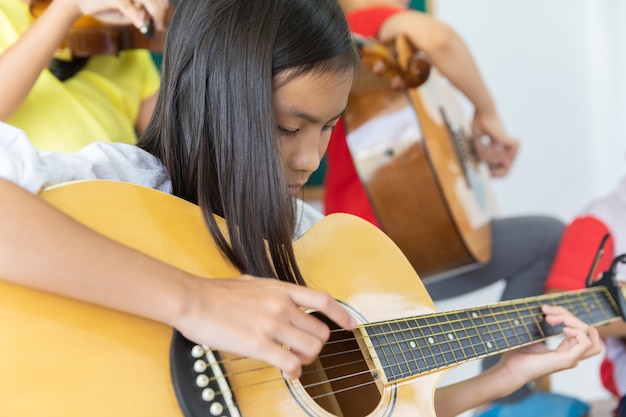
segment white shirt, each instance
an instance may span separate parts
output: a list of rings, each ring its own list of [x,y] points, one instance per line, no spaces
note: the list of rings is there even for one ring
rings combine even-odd
[[[626,253],[626,178],[623,178],[620,182],[615,190],[609,194],[590,203],[583,212],[587,214],[590,214],[604,222],[611,232],[615,246],[615,256]],[[619,264],[617,270],[622,276],[626,276],[626,265]]]
[[[40,152],[35,149],[23,131],[0,121],[0,177],[8,180],[34,193],[53,185],[76,180],[102,179],[123,181],[171,193],[172,185],[168,174],[160,160],[149,153],[135,146],[126,144],[98,142],[91,144],[72,154],[57,152]],[[309,205],[297,199],[297,216],[298,222],[294,238],[299,237],[314,224],[322,218],[322,214]]]
[[[592,215],[605,223],[611,233],[614,240],[614,248],[615,252],[612,256],[617,256],[626,253],[626,177],[620,181],[617,188],[609,194],[590,203],[583,213]],[[613,378],[621,397],[626,394],[626,345],[622,339],[615,337],[605,338],[606,356],[611,362],[613,366]],[[617,267],[618,277],[623,280],[626,275],[626,266],[620,263]]]

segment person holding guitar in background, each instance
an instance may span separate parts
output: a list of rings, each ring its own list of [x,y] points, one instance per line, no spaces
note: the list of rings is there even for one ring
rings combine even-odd
[[[306,287],[292,241],[324,217],[296,197],[304,183],[318,167],[336,123],[345,110],[355,73],[360,69],[360,60],[342,10],[336,0],[183,0],[176,8],[168,31],[159,95],[151,121],[136,146],[118,143],[92,143],[76,153],[38,152],[21,130],[0,122],[0,270],[2,281],[80,300],[171,326],[195,343],[266,362],[281,370],[286,381],[276,378],[283,390],[290,380],[302,377],[302,366],[313,361],[330,335],[329,326],[307,311],[317,311],[344,329],[353,330],[358,320],[326,291]],[[239,272],[230,279],[209,278],[191,273],[109,239],[82,224],[33,193],[58,183],[90,179],[117,180],[154,188],[198,205],[218,254],[216,262],[229,263]],[[540,310],[549,326],[563,326],[563,339],[555,351],[538,342],[506,353],[495,367],[469,380],[437,389],[433,404],[439,417],[450,417],[511,392],[541,375],[575,366],[580,360],[599,353],[598,332],[562,307],[544,305]],[[393,404],[398,413],[420,407],[422,416],[432,416],[432,393],[415,390],[411,396],[425,399],[425,404]],[[129,403],[138,415],[155,415],[139,410],[146,405],[132,397],[128,401],[104,396],[111,407]],[[87,415],[101,406],[89,402],[79,416]],[[41,397],[18,405],[37,407]],[[174,395],[149,395],[155,401],[168,399]],[[403,293],[422,286],[414,279]],[[220,228],[215,214],[226,220],[227,229]],[[51,350],[46,348],[45,358],[50,363]],[[105,364],[109,369],[118,366],[117,361]],[[78,399],[64,403],[79,407]],[[100,206],[87,211],[107,211]],[[282,415],[298,415],[293,409]],[[167,217],[175,227],[178,219]],[[29,309],[25,302],[15,307]],[[66,406],[59,415],[68,416]],[[112,412],[100,415],[128,415]]]
[[[583,289],[589,279],[594,280],[598,279],[601,273],[613,268],[623,283],[626,272],[623,264],[613,262],[614,258],[626,252],[626,177],[623,177],[611,192],[588,203],[584,210],[567,225],[553,265],[546,283],[546,292],[555,292]],[[603,385],[614,397],[618,404],[614,414],[619,417],[626,417],[626,324],[623,320],[599,328],[599,334],[603,336],[605,356],[600,368],[600,374]],[[603,247],[600,257],[596,258],[599,245]]]
[[[0,79],[13,81],[0,83],[0,119],[23,129],[39,150],[75,151],[96,140],[136,143],[136,131],[142,132],[151,116],[159,84],[159,75],[149,51],[137,49],[111,52],[113,55],[74,56],[70,46],[61,51],[57,49],[72,32],[76,42],[86,42],[95,32],[98,42],[114,44],[107,36],[109,32],[98,26],[106,24],[110,27],[145,27],[146,22],[152,22],[156,31],[163,31],[168,4],[167,0],[63,0],[43,1],[3,0],[0,5]],[[74,35],[72,26],[83,19],[91,19],[86,22],[98,27],[81,27]],[[110,33],[112,38],[118,34]]]
[[[340,0],[352,31],[361,36],[387,42],[402,34],[427,56],[434,67],[465,95],[474,106],[474,113],[471,127],[474,139],[487,137],[489,141],[474,140],[479,159],[487,163],[491,176],[502,177],[508,173],[518,152],[519,142],[507,133],[498,114],[496,106],[482,78],[470,52],[462,40],[451,28],[427,14],[407,8],[407,0]],[[545,215],[509,218],[496,218],[491,222],[492,256],[488,263],[475,269],[442,279],[423,282],[434,300],[458,296],[487,286],[500,280],[507,281],[500,299],[505,300],[541,294],[564,228],[563,221]],[[343,212],[354,214],[380,226],[368,194],[357,172],[348,144],[344,117],[335,130],[327,151],[327,170],[324,183],[324,208],[326,213]],[[516,402],[528,396],[532,388],[525,387],[502,401]],[[490,357],[483,362],[484,369],[493,365],[498,358]],[[397,77],[389,81],[402,89],[403,83]]]

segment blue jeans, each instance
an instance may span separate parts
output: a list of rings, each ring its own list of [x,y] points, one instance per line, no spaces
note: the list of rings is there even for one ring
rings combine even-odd
[[[625,396],[620,399],[616,412],[617,410],[616,416],[619,417],[626,417],[626,396]]]

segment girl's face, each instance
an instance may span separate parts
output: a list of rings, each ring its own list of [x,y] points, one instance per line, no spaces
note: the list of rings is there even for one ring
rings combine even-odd
[[[346,109],[348,95],[354,78],[351,72],[329,73],[312,72],[301,75],[281,84],[274,90],[273,99],[279,137],[279,155],[289,195],[295,195],[318,167],[329,143],[331,132]]]

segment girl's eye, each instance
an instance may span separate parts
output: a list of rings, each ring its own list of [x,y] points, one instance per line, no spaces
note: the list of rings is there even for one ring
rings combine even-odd
[[[278,130],[281,135],[290,136],[291,136],[295,135],[298,131],[298,129],[294,130],[291,130],[278,126]]]
[[[324,131],[329,131],[327,130],[333,131],[336,127],[336,125],[332,125],[330,126],[325,126],[321,129]]]

